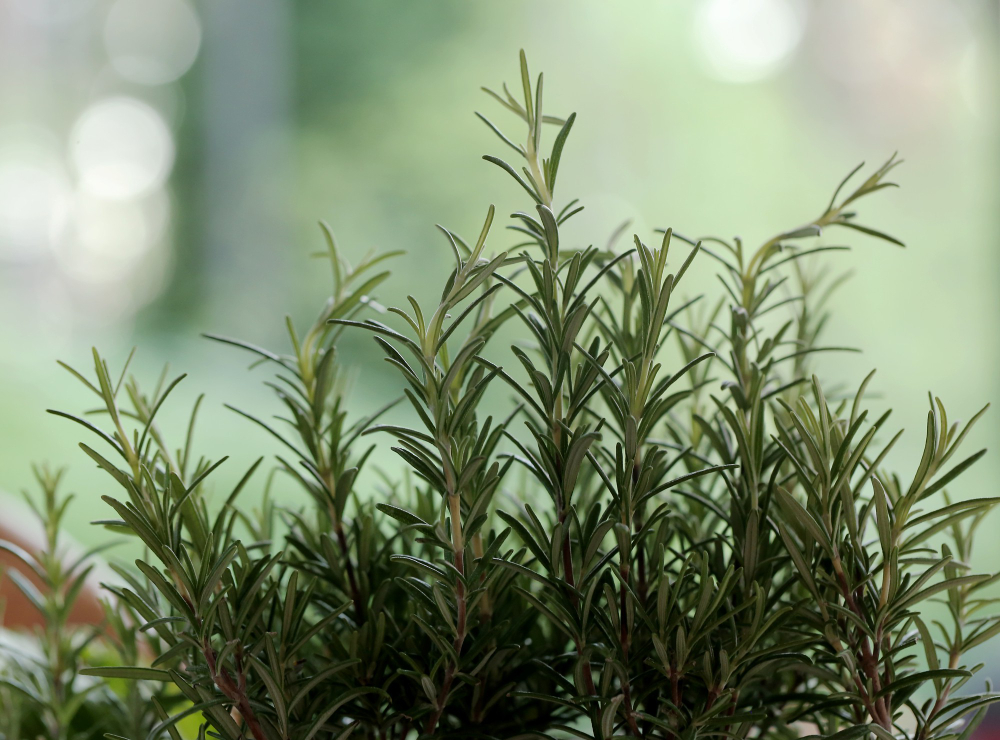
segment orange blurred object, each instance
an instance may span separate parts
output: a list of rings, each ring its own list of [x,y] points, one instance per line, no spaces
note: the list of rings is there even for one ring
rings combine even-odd
[[[31,629],[44,623],[38,611],[9,577],[1,577],[0,582],[0,602],[2,606],[0,626],[15,630]],[[97,585],[89,581],[81,591],[71,611],[69,618],[69,624],[98,624],[103,621],[104,615]],[[23,526],[19,527],[19,521],[0,521],[0,539],[7,540],[33,554],[38,551],[38,542],[23,534]],[[0,550],[0,568],[4,573],[15,570],[27,578],[40,590],[44,588],[37,576],[23,563],[8,552]]]

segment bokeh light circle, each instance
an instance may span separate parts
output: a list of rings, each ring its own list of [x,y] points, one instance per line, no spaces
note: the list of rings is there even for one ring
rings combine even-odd
[[[0,129],[0,259],[7,261],[19,261],[37,258],[50,244],[53,226],[63,215],[70,201],[70,185],[48,131],[30,126],[15,126]]]
[[[801,41],[805,26],[804,9],[790,0],[706,0],[696,9],[694,35],[700,52],[710,74],[720,80],[735,83],[747,83],[765,79],[777,71],[789,60]]]
[[[56,243],[56,255],[61,268],[74,279],[88,283],[107,283],[121,280],[131,276],[137,265],[156,244],[162,232],[162,193],[149,199],[124,201],[104,199],[80,192],[75,199],[72,210]]]
[[[84,111],[73,126],[70,138],[70,153],[83,189],[96,196],[114,200],[120,200],[140,197],[162,185],[169,174],[174,159],[174,143],[167,124],[156,110],[147,104],[134,98],[120,96],[99,100]]]
[[[118,0],[111,8],[104,28],[104,41],[111,64],[117,73],[129,81],[149,85],[160,85],[175,81],[191,67],[197,56],[201,41],[201,27],[195,11],[185,0]]]

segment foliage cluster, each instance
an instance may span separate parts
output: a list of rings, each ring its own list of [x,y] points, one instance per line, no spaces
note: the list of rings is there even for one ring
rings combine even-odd
[[[40,561],[11,548],[52,586],[50,598],[17,581],[51,618],[41,681],[15,670],[3,678],[5,701],[37,704],[56,738],[82,736],[63,722],[89,702],[112,702],[123,721],[105,730],[113,736],[181,738],[180,721],[197,716],[199,737],[265,740],[332,738],[496,737],[793,738],[812,733],[822,737],[924,740],[966,740],[997,695],[966,691],[977,669],[966,655],[1000,631],[1000,620],[987,594],[998,576],[970,572],[972,534],[998,499],[950,498],[945,489],[983,454],[958,454],[974,422],[953,424],[939,399],[930,398],[923,454],[911,476],[886,470],[888,414],[870,416],[865,396],[871,374],[848,394],[822,385],[814,365],[827,316],[825,302],[837,284],[814,255],[845,248],[816,240],[835,230],[900,243],[856,219],[857,202],[888,187],[895,157],[852,186],[857,169],[844,179],[818,217],[752,248],[737,238],[691,240],[671,231],[620,249],[621,227],[604,247],[567,245],[563,225],[583,208],[554,198],[562,156],[575,119],[543,115],[543,77],[531,78],[522,53],[519,93],[487,91],[523,129],[517,138],[480,116],[514,156],[485,156],[525,191],[527,208],[511,217],[518,244],[494,250],[492,206],[475,241],[441,228],[455,259],[436,304],[383,307],[371,297],[388,275],[385,254],[349,264],[324,226],[333,293],[305,334],[288,322],[291,351],[285,355],[223,337],[275,371],[269,385],[283,410],[275,421],[238,411],[281,443],[275,469],[307,494],[300,506],[272,504],[257,462],[223,500],[211,498],[206,481],[222,462],[200,458],[193,442],[195,411],[179,445],[155,421],[178,381],[163,376],[150,390],[94,353],[93,374],[73,373],[95,394],[99,423],[63,412],[92,436],[81,448],[108,476],[109,529],[139,538],[146,553],[109,585],[122,652],[118,664],[77,668],[83,637],[64,635],[60,618],[85,570],[59,564],[54,539]],[[344,379],[350,364],[335,348],[344,332],[369,332],[400,380],[402,406],[359,417],[349,411]],[[719,296],[679,300],[677,287],[696,258],[718,264]],[[376,440],[390,440],[403,472],[366,471]],[[62,514],[51,479],[43,478],[52,538]],[[86,677],[129,680],[122,685],[82,684]],[[261,491],[252,510],[237,502],[251,490]],[[497,340],[512,333],[521,339],[508,349]]]

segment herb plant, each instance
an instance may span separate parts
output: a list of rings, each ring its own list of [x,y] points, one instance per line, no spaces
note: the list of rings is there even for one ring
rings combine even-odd
[[[889,414],[870,417],[865,396],[872,374],[848,394],[821,383],[826,299],[839,282],[818,266],[816,253],[846,249],[817,240],[836,231],[902,244],[857,219],[859,201],[888,187],[895,156],[855,185],[858,167],[840,184],[818,217],[754,247],[735,239],[689,239],[667,228],[648,243],[636,234],[629,248],[582,246],[567,244],[563,226],[583,208],[555,192],[561,159],[576,118],[543,115],[543,77],[532,78],[522,52],[520,89],[488,92],[517,129],[480,117],[513,155],[485,157],[525,191],[525,208],[510,218],[515,244],[497,235],[491,206],[475,240],[440,229],[455,261],[434,304],[405,301],[386,309],[373,299],[391,252],[350,264],[323,225],[333,293],[304,335],[288,320],[290,350],[284,355],[221,336],[275,371],[269,385],[283,411],[275,420],[238,410],[280,444],[275,470],[307,493],[300,506],[275,506],[259,459],[223,501],[211,497],[207,480],[220,464],[198,456],[191,423],[178,444],[158,428],[156,415],[180,380],[161,379],[148,391],[95,352],[93,374],[72,371],[95,395],[104,424],[57,411],[88,429],[83,451],[109,475],[109,529],[138,537],[146,553],[108,589],[149,641],[149,656],[133,649],[122,665],[82,668],[78,675],[133,680],[131,692],[159,684],[155,723],[140,727],[140,706],[126,737],[181,737],[180,720],[198,717],[200,737],[265,740],[332,738],[496,737],[791,738],[966,740],[999,695],[974,692],[968,653],[1000,632],[989,589],[999,576],[973,573],[968,565],[974,532],[998,499],[950,498],[957,477],[983,455],[958,452],[982,410],[964,425],[950,422],[941,400],[930,398],[923,457],[906,477],[887,470]],[[344,332],[370,333],[398,377],[398,401],[366,416],[349,407],[344,379],[350,363],[336,351]],[[718,295],[679,300],[678,287],[695,261],[715,263],[722,287]],[[377,472],[368,460],[378,444],[390,445],[400,469]],[[54,710],[58,699],[38,694],[37,704]],[[238,502],[256,495],[252,513]],[[508,349],[497,336],[519,337]]]
[[[109,545],[105,544],[81,553],[70,553],[61,536],[61,526],[72,498],[59,492],[64,473],[41,467],[34,470],[42,500],[24,494],[43,528],[46,546],[34,554],[13,543],[0,540],[0,548],[17,559],[22,569],[12,568],[5,574],[41,615],[43,626],[33,641],[6,639],[0,646],[0,735],[7,740],[44,737],[59,740],[102,738],[106,733],[142,737],[177,703],[163,693],[161,684],[137,679],[114,687],[99,679],[83,675],[86,668],[98,665],[135,664],[143,653],[156,653],[159,646],[147,640],[135,615],[126,604],[105,603],[106,623],[85,628],[70,623],[71,612],[96,565],[95,555]],[[113,677],[115,670],[107,669],[107,677]]]

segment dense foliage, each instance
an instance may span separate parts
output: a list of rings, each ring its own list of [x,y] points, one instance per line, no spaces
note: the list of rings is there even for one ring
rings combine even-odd
[[[146,388],[95,353],[92,375],[72,371],[96,396],[103,423],[60,412],[89,430],[83,452],[109,475],[109,528],[141,539],[146,554],[109,586],[116,610],[120,665],[79,667],[82,653],[60,630],[60,605],[70,600],[82,566],[22,558],[49,576],[54,597],[35,596],[53,616],[37,678],[13,670],[3,679],[4,701],[40,711],[53,738],[84,736],[70,722],[88,702],[108,702],[106,732],[129,737],[180,737],[188,717],[200,718],[200,736],[262,740],[330,738],[498,737],[790,738],[805,735],[920,740],[966,739],[997,695],[973,692],[967,653],[1000,631],[987,589],[998,577],[968,569],[972,534],[997,499],[950,499],[945,489],[982,455],[957,453],[979,413],[966,425],[951,423],[940,400],[930,398],[923,457],[905,478],[886,469],[888,413],[872,419],[864,398],[871,374],[852,393],[826,391],[815,374],[827,297],[836,284],[814,254],[844,248],[815,241],[833,229],[900,243],[856,219],[857,201],[887,187],[895,157],[853,187],[850,173],[817,218],[750,249],[738,239],[688,239],[668,229],[651,246],[635,235],[632,245],[580,248],[561,241],[562,226],[582,208],[554,197],[561,157],[575,119],[543,115],[543,78],[532,79],[522,54],[520,94],[488,92],[522,128],[512,139],[482,115],[516,162],[485,156],[524,189],[528,208],[511,216],[518,243],[499,251],[492,206],[475,241],[441,229],[455,259],[435,306],[408,301],[386,310],[373,299],[388,253],[350,265],[324,225],[333,293],[304,335],[288,322],[292,351],[283,355],[227,338],[276,372],[270,385],[284,412],[275,422],[238,411],[281,442],[276,468],[308,493],[308,506],[282,508],[271,503],[259,460],[223,501],[208,495],[207,480],[220,463],[200,458],[193,444],[194,412],[185,436],[173,441],[155,421],[180,379]],[[369,332],[399,377],[401,407],[360,416],[347,403],[343,377],[350,365],[335,349],[344,332]],[[677,286],[695,259],[718,263],[720,295],[679,302]],[[365,465],[380,439],[397,453],[401,472],[377,475]],[[128,680],[77,699],[87,676]],[[49,503],[50,521],[56,529],[62,508]],[[557,132],[545,157],[546,127]],[[50,503],[55,481],[43,479]],[[519,337],[509,349],[498,338]]]

